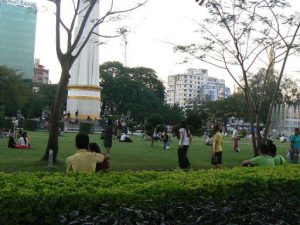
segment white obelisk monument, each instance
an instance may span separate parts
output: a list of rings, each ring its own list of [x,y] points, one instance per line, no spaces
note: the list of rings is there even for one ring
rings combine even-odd
[[[92,119],[99,118],[100,114],[100,100],[101,88],[99,84],[99,36],[92,34],[90,37],[88,42],[74,63],[70,71],[70,76],[68,87],[67,112],[70,112],[72,118],[75,118],[76,110],[78,113],[78,119],[86,119],[88,116]],[[99,5],[98,0],[91,14],[84,29],[82,37],[77,46],[77,50],[79,48],[93,25],[99,17]],[[75,38],[77,33],[80,28],[88,3],[83,0],[81,0],[79,12],[81,12],[78,17],[78,23],[75,30]],[[93,32],[98,33],[98,28],[96,28]]]

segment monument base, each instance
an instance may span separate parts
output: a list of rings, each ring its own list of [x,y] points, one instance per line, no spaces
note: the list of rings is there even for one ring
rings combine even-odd
[[[91,119],[98,119],[100,116],[100,102],[101,88],[100,86],[80,85],[69,85],[68,88],[67,108],[67,112],[70,112],[71,116],[71,118],[83,119],[87,119],[88,117]],[[78,116],[76,116],[76,112],[78,112]]]

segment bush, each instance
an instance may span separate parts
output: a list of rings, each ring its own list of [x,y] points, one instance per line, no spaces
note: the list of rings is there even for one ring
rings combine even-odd
[[[299,219],[300,175],[300,166],[280,166],[271,168],[243,168],[225,169],[221,171],[212,170],[160,172],[149,171],[145,172],[117,172],[90,174],[34,173],[20,173],[12,174],[0,173],[0,224],[12,225],[17,224],[37,224],[41,225],[48,224],[66,224],[69,220],[74,220],[72,224],[85,224],[79,220],[93,221],[97,215],[99,224],[113,224],[116,220],[124,221],[116,224],[143,224],[224,224],[216,222],[231,220],[236,221],[240,220],[239,224],[263,224],[258,222],[260,213],[274,222],[280,208],[280,219],[287,222],[280,224],[296,224]],[[256,214],[249,210],[253,208]],[[271,212],[267,213],[271,207]]]
[[[80,122],[79,125],[79,132],[85,133],[88,134],[93,134],[94,132],[94,124],[89,122]]]
[[[8,120],[3,117],[0,117],[0,128],[5,128],[7,130],[11,129],[13,127],[12,122],[11,120]]]
[[[34,131],[36,130],[38,126],[38,122],[34,120],[24,120],[23,125],[23,129],[29,131]]]

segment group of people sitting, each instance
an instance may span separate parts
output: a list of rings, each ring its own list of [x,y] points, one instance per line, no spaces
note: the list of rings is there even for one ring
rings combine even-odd
[[[101,153],[99,145],[96,143],[89,143],[89,136],[86,134],[82,133],[78,133],[76,136],[75,140],[76,150],[75,154],[71,156],[66,159],[67,172],[71,172],[88,173],[96,172],[104,170],[108,170],[110,166],[109,161],[110,155],[107,153]]]
[[[18,143],[16,143],[15,138],[15,131],[12,129],[11,129],[8,134],[9,141],[8,142],[8,148],[26,149],[31,148],[30,138],[29,137],[26,132],[21,129],[19,129],[17,135],[18,139]]]
[[[274,144],[272,140],[269,140],[268,139],[267,144],[261,144],[259,150],[259,156],[253,158],[249,160],[244,160],[242,163],[243,166],[271,166],[280,165],[286,163],[286,161],[284,157],[276,154],[277,149],[275,144]]]

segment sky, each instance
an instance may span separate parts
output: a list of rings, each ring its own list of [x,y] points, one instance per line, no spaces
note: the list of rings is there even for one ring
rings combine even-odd
[[[154,69],[160,79],[166,84],[168,75],[171,75],[185,72],[187,68],[208,69],[209,76],[225,79],[226,86],[230,87],[233,92],[234,80],[224,71],[216,68],[212,66],[196,60],[183,64],[184,55],[179,53],[174,53],[173,46],[167,43],[182,44],[188,44],[199,41],[199,36],[194,32],[198,27],[192,20],[200,21],[206,14],[206,8],[197,6],[194,0],[149,0],[146,5],[136,10],[131,12],[122,21],[106,24],[100,27],[100,33],[109,35],[113,33],[121,27],[126,27],[129,31],[127,38],[127,50],[126,65],[130,67],[142,66]],[[49,71],[49,78],[52,83],[58,83],[60,76],[60,66],[56,57],[55,42],[55,21],[53,4],[45,0],[38,0],[37,30],[36,33],[35,58],[40,58],[41,62]],[[99,64],[109,61],[119,61],[125,64],[124,49],[124,40],[120,37],[111,39],[100,39],[104,44],[99,46],[100,58]],[[286,72],[294,78],[300,75],[299,57],[291,57],[288,62]],[[118,6],[124,9],[134,5],[137,0],[121,0],[122,5]],[[64,17],[67,21],[72,12],[71,5],[65,5],[64,10]],[[293,4],[293,9],[300,11],[300,0],[289,0]],[[72,1],[64,0],[66,4]],[[102,9],[104,11],[105,5]]]

